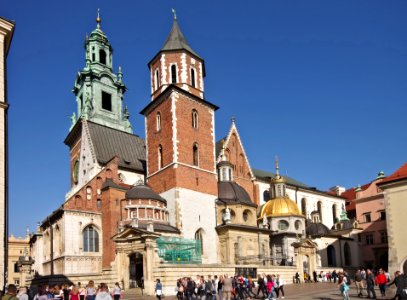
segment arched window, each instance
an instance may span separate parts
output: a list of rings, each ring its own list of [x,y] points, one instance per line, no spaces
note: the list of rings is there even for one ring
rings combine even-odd
[[[161,145],[159,145],[158,150],[158,169],[161,169],[163,166],[163,149]]]
[[[191,85],[194,89],[196,86],[196,82],[195,73],[195,69],[191,68]]]
[[[83,234],[83,251],[86,252],[99,252],[99,237],[98,233],[93,226],[89,226],[84,229]]]
[[[306,200],[304,197],[301,201],[301,211],[304,216],[308,215],[307,214],[306,207]]]
[[[106,64],[106,53],[105,51],[101,49],[99,52],[99,62],[102,64]]]
[[[158,69],[156,69],[154,77],[154,88],[156,91],[159,87],[159,73]]]
[[[160,112],[157,112],[156,119],[156,131],[160,131],[161,129],[161,116]]]
[[[198,145],[195,143],[193,146],[193,165],[198,166],[199,164],[199,152]]]
[[[263,200],[266,202],[270,200],[270,195],[269,190],[265,190],[263,193]]]
[[[344,251],[345,265],[349,266],[350,265],[352,264],[351,256],[351,252],[350,247],[348,243],[349,242],[345,242],[344,247]]]
[[[203,241],[203,231],[204,230],[200,229],[195,232],[195,240],[199,241],[199,244],[201,248],[201,254],[204,254]]]
[[[337,209],[336,209],[337,207],[335,203],[332,207],[332,211],[333,221],[334,225],[337,221],[337,212],[336,214]]]
[[[327,251],[328,265],[330,267],[336,267],[336,252],[334,246],[330,245],[327,247]]]
[[[240,154],[239,157],[240,165],[239,170],[240,168],[240,173],[243,174],[244,172],[244,158],[243,154]]]
[[[92,189],[89,185],[86,189],[86,198],[87,200],[91,200],[92,196]]]
[[[322,203],[320,200],[317,204],[317,206],[319,217],[320,222],[322,222]]]
[[[198,113],[194,108],[192,111],[192,127],[194,128],[198,128]]]
[[[174,63],[171,67],[171,83],[175,84],[176,82],[177,84],[177,68],[175,64]]]

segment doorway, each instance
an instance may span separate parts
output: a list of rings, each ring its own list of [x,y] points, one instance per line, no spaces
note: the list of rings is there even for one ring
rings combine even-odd
[[[129,256],[129,288],[135,288],[137,287],[144,288],[144,284],[143,263],[143,256],[141,253],[137,252],[130,255]]]

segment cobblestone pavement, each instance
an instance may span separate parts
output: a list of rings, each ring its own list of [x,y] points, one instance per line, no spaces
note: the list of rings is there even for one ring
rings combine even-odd
[[[339,300],[344,298],[341,296],[336,284],[332,283],[304,283],[302,284],[291,284],[285,286],[285,300],[296,299],[302,299],[307,300],[311,299],[316,300]],[[395,288],[391,288],[387,290],[387,297],[380,297],[380,291],[377,289],[376,291],[377,299],[390,299],[394,296],[395,292]],[[132,296],[131,298],[123,297],[123,300],[144,299],[148,300],[153,299],[158,299],[154,296]],[[350,289],[350,299],[361,299],[357,295],[355,286]],[[166,295],[162,300],[173,300],[178,299],[173,295]],[[366,291],[364,291],[364,297],[362,297],[366,299]]]

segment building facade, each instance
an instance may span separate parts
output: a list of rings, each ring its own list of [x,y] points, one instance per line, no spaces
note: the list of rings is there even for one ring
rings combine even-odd
[[[390,274],[392,274],[396,271],[400,271],[405,274],[407,274],[407,238],[404,232],[406,223],[405,214],[407,207],[406,198],[407,200],[407,163],[400,167],[397,171],[381,181],[378,185],[384,192],[384,198],[387,217],[386,217],[388,245],[389,249],[388,254],[389,255],[388,266]]]
[[[29,242],[31,237],[27,231],[27,235],[24,237],[16,237],[11,235],[8,240],[8,264],[9,268],[8,277],[8,284],[14,284],[18,286],[23,285],[26,281],[27,276],[30,274],[22,267],[21,262],[25,260],[30,260],[30,246]]]
[[[358,238],[360,242],[361,252],[363,259],[363,265],[368,268],[380,268],[388,269],[388,250],[387,237],[386,214],[384,195],[382,190],[377,186],[385,177],[384,173],[380,172],[374,180],[367,184],[346,190],[341,196],[345,197],[348,201],[347,210],[352,212],[354,210],[356,215],[356,219],[362,231],[360,233]]]
[[[8,107],[7,86],[7,66],[6,61],[14,30],[14,23],[5,19],[0,17],[0,215],[2,216],[0,219],[0,287],[3,288],[6,283],[7,277],[7,260],[8,218],[8,140],[8,122],[7,111]]]
[[[188,45],[175,16],[170,33],[163,46],[148,64],[150,71],[151,97],[141,112],[145,119],[145,140],[134,134],[129,119],[129,113],[124,103],[125,85],[121,67],[115,74],[112,63],[112,46],[101,28],[101,20],[98,15],[96,28],[85,41],[85,67],[78,73],[74,89],[78,110],[73,116],[70,131],[64,143],[70,148],[71,188],[60,208],[46,217],[31,238],[31,247],[37,283],[44,276],[48,279],[62,275],[69,277],[73,281],[87,281],[90,275],[95,281],[121,282],[125,288],[140,286],[143,279],[147,294],[153,294],[155,278],[161,277],[168,294],[172,292],[174,280],[196,270],[205,274],[219,274],[240,272],[256,276],[256,272],[282,266],[286,275],[291,278],[294,273],[328,268],[356,267],[359,263],[354,233],[357,227],[344,214],[345,199],[310,187],[290,178],[284,178],[278,174],[252,169],[234,120],[226,137],[216,143],[215,126],[215,113],[218,107],[205,98],[204,80],[206,75],[204,60]],[[278,203],[274,209],[266,208]]]

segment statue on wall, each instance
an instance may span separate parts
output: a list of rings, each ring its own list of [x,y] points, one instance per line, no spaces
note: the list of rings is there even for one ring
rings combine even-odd
[[[230,209],[227,207],[225,210],[223,217],[223,221],[227,224],[229,224],[231,221],[231,216]]]
[[[266,215],[264,215],[262,222],[263,228],[268,228],[268,221]]]

